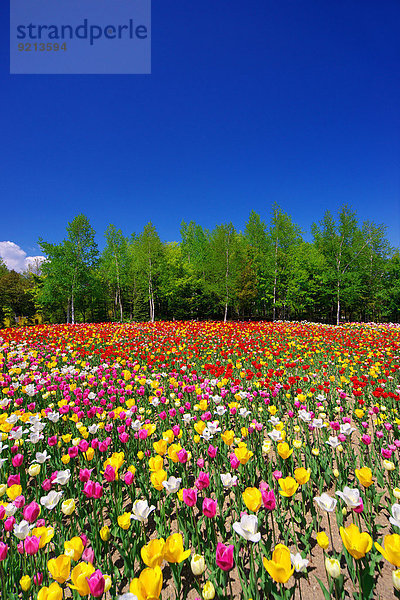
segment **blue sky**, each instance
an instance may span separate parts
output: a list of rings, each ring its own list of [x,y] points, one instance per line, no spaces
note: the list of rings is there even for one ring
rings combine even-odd
[[[97,233],[100,249],[104,244],[103,231],[112,222],[127,235],[139,231],[151,220],[163,241],[179,240],[180,221],[193,219],[207,229],[229,220],[242,231],[252,208],[268,221],[272,203],[277,202],[303,230],[308,240],[311,223],[320,220],[327,208],[335,213],[344,202],[351,205],[360,219],[388,225],[387,238],[400,247],[400,97],[398,24],[400,20],[399,0],[288,1],[253,0],[250,4],[234,0],[170,1],[152,0],[152,75],[9,75],[8,13],[1,16],[0,95],[1,142],[0,147],[0,191],[2,200],[0,240],[11,240],[31,256],[39,253],[38,238],[57,243],[65,237],[67,223],[83,211]]]

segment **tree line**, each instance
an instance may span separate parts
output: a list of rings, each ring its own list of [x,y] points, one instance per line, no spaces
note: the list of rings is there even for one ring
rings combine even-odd
[[[251,212],[243,232],[237,231],[231,222],[218,225],[211,232],[193,221],[180,225],[181,242],[162,243],[154,225],[148,223],[141,233],[126,237],[112,224],[105,230],[105,249],[100,254],[95,239],[95,233],[86,216],[78,214],[68,226],[66,238],[58,244],[52,244],[40,239],[39,244],[46,257],[40,275],[11,273],[2,265],[0,271],[0,299],[3,316],[25,312],[30,315],[39,312],[47,322],[114,321],[173,319],[224,319],[308,320],[337,324],[342,321],[399,321],[400,301],[400,253],[385,239],[386,227],[367,221],[360,224],[354,211],[344,205],[335,218],[328,210],[320,222],[311,225],[312,242],[304,241],[301,230],[276,203],[272,208],[268,225],[255,211]]]

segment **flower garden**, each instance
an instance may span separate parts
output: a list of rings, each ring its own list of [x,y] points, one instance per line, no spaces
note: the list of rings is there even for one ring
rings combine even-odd
[[[1,599],[120,598],[124,600],[210,599],[325,598],[388,599],[400,594],[400,411],[400,328],[393,325],[354,324],[337,327],[308,323],[266,323],[161,322],[155,323],[40,326],[0,331],[0,584]]]

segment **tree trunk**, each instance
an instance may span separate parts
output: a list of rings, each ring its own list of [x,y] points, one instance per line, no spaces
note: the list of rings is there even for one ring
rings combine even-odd
[[[276,296],[277,276],[277,259],[278,241],[278,237],[276,238],[275,251],[275,262],[274,277],[273,298],[273,321],[275,321],[276,315]]]
[[[226,256],[226,260],[227,262],[225,279],[226,287],[226,297],[225,304],[224,319],[224,323],[226,322],[227,318],[227,314],[229,297],[228,286],[229,266],[229,250],[227,247]]]
[[[340,280],[338,277],[337,286],[337,303],[336,320],[336,324],[339,325],[340,321]]]

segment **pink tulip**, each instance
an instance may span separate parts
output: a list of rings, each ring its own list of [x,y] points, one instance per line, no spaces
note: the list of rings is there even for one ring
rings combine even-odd
[[[36,555],[39,549],[39,544],[40,538],[36,537],[37,536],[33,536],[31,537],[26,537],[24,543],[24,547],[26,554],[31,555]]]
[[[203,501],[202,508],[203,513],[206,517],[211,518],[215,517],[216,513],[217,505],[217,501],[215,501],[209,498],[205,498]]]
[[[183,500],[186,505],[191,507],[195,505],[197,501],[197,491],[198,490],[189,488],[190,489],[183,489]]]
[[[180,463],[184,464],[186,463],[188,459],[188,455],[187,451],[183,448],[177,452],[177,457]]]
[[[195,482],[195,487],[196,485],[197,489],[202,490],[208,488],[210,484],[210,481],[209,474],[202,471],[200,471],[198,477]]]
[[[34,523],[38,517],[40,513],[40,508],[39,504],[34,501],[32,501],[32,502],[25,506],[23,511],[23,515],[24,519],[30,523]]]
[[[23,454],[19,453],[12,458],[12,465],[15,467],[20,467],[23,463],[24,458]]]
[[[218,450],[218,448],[213,446],[210,444],[207,451],[210,458],[215,458]]]
[[[107,465],[104,472],[104,478],[109,482],[115,481],[116,477],[116,472],[114,468],[110,465]]]
[[[262,499],[264,506],[267,510],[274,510],[276,507],[276,500],[275,495],[273,490],[261,490]]]
[[[6,559],[9,547],[8,546],[6,543],[0,541],[0,561],[4,561]]]
[[[84,483],[88,481],[89,481],[93,469],[89,469],[85,468],[84,469],[80,469],[79,474],[79,480]]]
[[[105,584],[105,580],[103,575],[98,568],[91,576],[87,578],[88,585],[90,590],[90,594],[94,597],[101,597],[104,592]]]
[[[224,571],[228,571],[232,569],[234,563],[233,559],[233,555],[234,545],[225,545],[222,543],[218,543],[216,550],[216,562],[217,566],[221,568]]]
[[[88,548],[90,547],[86,548],[85,548],[82,554],[82,557],[81,557],[83,561],[93,564],[94,560],[94,552],[93,548]]]

